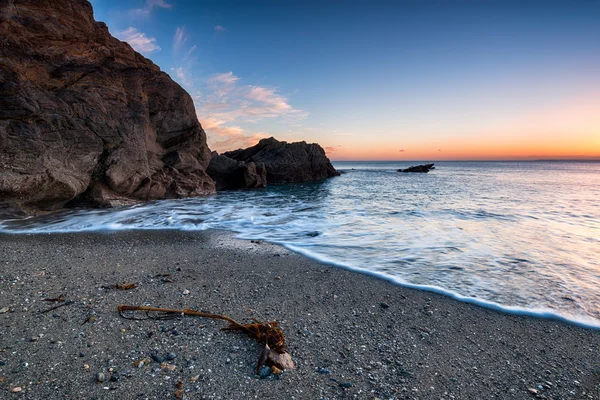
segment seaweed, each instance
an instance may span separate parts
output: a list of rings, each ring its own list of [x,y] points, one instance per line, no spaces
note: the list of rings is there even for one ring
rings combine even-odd
[[[295,367],[290,355],[287,351],[287,346],[283,332],[276,321],[268,322],[262,322],[255,320],[249,324],[242,324],[235,320],[227,316],[197,311],[189,308],[177,309],[162,308],[147,306],[132,306],[121,304],[117,308],[121,316],[128,319],[140,319],[124,314],[126,312],[142,311],[146,312],[149,318],[161,319],[168,315],[177,316],[195,316],[226,321],[230,324],[223,328],[224,331],[239,331],[256,340],[264,346],[257,363],[256,373],[259,374],[260,368],[264,365],[269,366],[274,374],[281,373],[281,370],[294,369]],[[149,312],[161,313],[163,316],[155,317],[150,316]]]

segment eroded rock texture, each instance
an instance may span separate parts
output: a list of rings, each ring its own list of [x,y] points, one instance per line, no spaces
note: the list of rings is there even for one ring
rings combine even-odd
[[[339,175],[327,157],[322,147],[317,144],[309,144],[301,142],[288,143],[284,141],[279,141],[272,137],[260,140],[258,144],[249,148],[223,153],[226,157],[239,161],[261,163],[265,165],[267,172],[267,184],[275,184],[301,182],[323,179]]]
[[[267,173],[264,164],[251,162],[237,161],[217,153],[213,151],[211,161],[207,169],[207,173],[215,182],[217,190],[229,190],[242,189],[263,188],[267,186]]]
[[[110,35],[104,23],[94,21],[92,8],[88,0],[0,0],[0,201],[15,203],[24,208],[48,210],[60,208],[67,204],[115,205],[140,200],[196,196],[215,192],[214,181],[204,172],[211,158],[206,142],[206,136],[197,119],[192,99],[185,91],[157,66],[124,43]]]

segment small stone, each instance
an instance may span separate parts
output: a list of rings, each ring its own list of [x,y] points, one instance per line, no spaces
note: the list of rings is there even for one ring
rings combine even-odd
[[[169,361],[173,360],[178,356],[174,353],[170,352],[166,354],[165,359]]]
[[[84,364],[83,367],[84,369],[88,369],[91,367],[87,364]]]
[[[386,309],[390,307],[390,305],[388,303],[382,302],[379,304],[381,308]]]
[[[143,359],[141,360],[137,360],[134,362],[134,366],[137,368],[142,368],[144,365],[144,361]]]
[[[152,355],[151,353],[151,358],[156,362],[160,364],[164,361],[164,358],[155,353],[153,353]]]
[[[113,382],[117,382],[119,379],[120,378],[118,373],[113,373],[111,376],[110,381]]]
[[[191,292],[187,289],[183,290],[182,294],[185,295],[189,295],[190,293]]]
[[[85,353],[81,352],[79,353],[79,357],[82,357],[80,358],[85,357]]]
[[[331,370],[330,370],[326,368],[319,368],[318,371],[319,374],[327,375],[331,374]]]
[[[172,364],[169,364],[165,362],[166,363],[161,364],[161,368],[164,370],[172,372],[173,371],[176,369],[176,365]]]
[[[197,382],[199,380],[200,376],[201,375],[194,375],[196,376],[193,376],[190,378],[190,382],[193,383]]]
[[[96,381],[99,383],[101,383],[105,381],[106,379],[106,377],[104,373],[100,372],[96,375]]]
[[[268,366],[264,366],[260,368],[259,375],[262,380],[263,379],[268,377],[271,373],[271,368],[267,367]]]
[[[0,314],[8,313],[9,311],[9,307],[4,307],[0,309]]]
[[[11,389],[11,392],[14,393],[18,393],[22,391],[22,388],[20,387],[15,387]]]
[[[528,392],[533,395],[537,395],[538,391],[534,388],[528,388]]]
[[[340,387],[346,389],[352,387],[352,383],[350,382],[347,382],[339,384]]]

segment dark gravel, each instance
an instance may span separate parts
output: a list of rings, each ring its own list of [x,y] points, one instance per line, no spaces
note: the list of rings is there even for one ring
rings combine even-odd
[[[268,243],[237,240],[222,232],[191,233],[167,231],[141,231],[124,233],[27,235],[0,235],[0,310],[8,306],[8,311],[0,313],[0,399],[172,399],[180,380],[187,399],[345,399],[600,399],[600,332],[554,321],[505,314],[456,301],[440,295],[402,288],[375,278],[320,264]],[[219,330],[225,322],[198,318],[132,320],[121,318],[115,308],[120,303],[175,308],[190,308],[228,315],[242,322],[279,320],[298,368],[278,376],[261,371],[262,377],[254,374],[261,346],[243,335]],[[116,284],[136,283],[134,290],[114,290]],[[45,302],[62,294],[66,302]]]

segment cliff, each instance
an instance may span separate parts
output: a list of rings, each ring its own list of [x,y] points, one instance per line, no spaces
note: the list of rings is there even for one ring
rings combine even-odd
[[[141,200],[194,196],[214,193],[214,183],[205,170],[211,158],[204,131],[198,121],[192,100],[186,92],[156,65],[135,51],[127,44],[111,36],[105,24],[94,20],[92,7],[87,0],[0,0],[0,202],[16,204],[24,209],[49,210],[80,204],[106,206]]]

